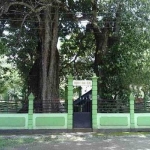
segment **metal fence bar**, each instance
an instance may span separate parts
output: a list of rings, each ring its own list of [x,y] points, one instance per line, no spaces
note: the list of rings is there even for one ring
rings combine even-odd
[[[135,109],[135,113],[150,113],[150,101],[146,101],[146,99],[142,99],[144,100],[140,102],[135,101],[135,105],[133,106],[135,106],[134,111]]]
[[[34,113],[65,113],[67,112],[67,108],[65,102],[62,102],[54,100],[45,100],[44,102],[38,101],[34,101]],[[0,113],[28,113],[28,102],[23,100],[16,100],[18,101],[13,100],[5,101],[4,100],[2,101],[1,99],[0,104]]]
[[[125,101],[127,102],[120,100],[115,101],[117,100],[112,100],[102,99],[104,100],[99,100],[98,103],[98,113],[128,113],[130,112],[129,105],[129,101]]]

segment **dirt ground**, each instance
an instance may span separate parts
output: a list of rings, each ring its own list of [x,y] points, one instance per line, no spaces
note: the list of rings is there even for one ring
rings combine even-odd
[[[78,132],[76,133],[65,133],[53,134],[41,135],[43,134],[37,135],[30,135],[26,136],[22,135],[7,135],[9,136],[1,135],[0,138],[0,150],[150,150],[150,134],[148,133],[115,133],[109,134],[95,133],[91,132],[85,133]]]

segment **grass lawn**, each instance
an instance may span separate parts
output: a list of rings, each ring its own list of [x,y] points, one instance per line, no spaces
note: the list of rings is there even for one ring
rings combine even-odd
[[[2,136],[4,137],[0,137],[0,149],[4,148],[5,147],[12,147],[21,145],[25,144],[29,144],[34,142],[37,140],[33,138],[29,138],[15,137],[10,137],[6,136],[8,137]]]

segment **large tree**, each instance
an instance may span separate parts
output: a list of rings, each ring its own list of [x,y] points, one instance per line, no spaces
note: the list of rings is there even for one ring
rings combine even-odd
[[[148,50],[150,46],[148,41],[149,39],[149,27],[150,27],[148,23],[149,19],[149,6],[148,1],[132,1],[134,0],[127,1],[113,0],[102,1],[96,0],[90,1],[82,1],[74,3],[72,10],[80,12],[78,13],[79,19],[83,24],[87,22],[86,28],[81,26],[77,34],[71,34],[71,38],[64,43],[62,47],[62,52],[67,55],[63,59],[70,71],[73,70],[72,73],[76,75],[80,78],[81,72],[78,76],[78,73],[83,70],[82,74],[86,77],[89,71],[90,70],[94,69],[94,71],[99,78],[99,82],[98,86],[99,90],[99,95],[103,98],[110,98],[114,95],[114,99],[116,99],[117,95],[121,95],[125,91],[129,92],[129,84],[137,85],[141,85],[149,82],[149,78],[145,78],[145,75],[148,74],[148,69],[143,72],[143,68],[148,61],[149,55],[145,58],[145,54],[149,53]],[[92,57],[94,53],[94,58],[86,68],[83,62],[87,63],[89,62],[81,58],[84,57],[88,58],[86,54],[91,54]],[[78,67],[78,64],[82,65],[84,67]],[[76,68],[72,69],[74,65]],[[143,62],[144,58],[146,62]],[[77,73],[75,72],[80,69]]]
[[[25,30],[30,30],[30,32],[32,32],[32,28],[36,28],[35,37],[31,35],[29,35],[35,39],[33,40],[37,42],[36,53],[36,55],[34,55],[34,59],[32,59],[31,54],[33,54],[34,53],[30,52],[30,61],[32,61],[33,65],[31,67],[28,77],[28,82],[30,90],[35,95],[36,99],[45,102],[43,101],[50,100],[48,101],[46,101],[47,105],[43,105],[43,107],[47,106],[51,107],[50,105],[50,101],[54,100],[58,101],[58,87],[59,83],[58,81],[59,77],[58,75],[59,55],[57,49],[58,33],[58,29],[59,11],[61,2],[55,0],[55,1],[48,0],[38,1],[23,1],[16,0],[12,1],[6,1],[1,4],[1,18],[8,20],[4,23],[10,25],[10,26],[15,28],[16,30],[19,29],[20,30],[18,34],[18,38],[16,42],[19,41],[17,44],[21,44],[19,42],[24,40],[22,36],[21,38],[21,33]],[[45,110],[45,108],[42,109]],[[21,30],[19,27],[20,26]]]
[[[146,20],[148,20],[148,1],[128,0],[121,1],[119,0],[80,0],[82,1],[74,0],[25,0],[27,1],[13,0],[10,1],[6,0],[0,3],[1,17],[1,30],[6,27],[13,27],[16,29],[14,36],[18,42],[12,46],[16,49],[18,58],[22,61],[24,57],[26,63],[31,62],[27,65],[29,66],[28,83],[31,91],[35,95],[36,99],[43,102],[48,99],[49,103],[47,106],[51,107],[50,100],[58,100],[59,71],[59,54],[57,48],[57,42],[59,36],[65,39],[66,35],[70,35],[74,33],[76,42],[73,42],[80,48],[77,51],[77,56],[74,52],[72,58],[76,58],[72,61],[74,63],[79,53],[86,57],[88,53],[83,54],[83,51],[88,49],[85,43],[92,46],[88,38],[95,42],[92,48],[94,56],[94,61],[92,67],[97,76],[100,77],[99,88],[101,95],[110,91],[110,85],[112,81],[116,82],[116,75],[118,80],[122,80],[123,74],[120,78],[119,70],[122,74],[122,66],[126,66],[132,61],[127,60],[127,64],[125,59],[129,51],[133,55],[135,54],[136,44],[136,35],[138,38],[138,42],[142,43],[145,40],[146,36],[142,39],[139,37],[144,34],[140,31],[146,28]],[[85,28],[81,29],[79,24],[83,21],[88,22]],[[113,88],[113,92],[123,87],[121,81],[117,89]],[[148,48],[143,44],[138,51]],[[24,49],[24,52],[19,55],[20,49]],[[33,50],[25,52],[25,46],[28,50],[32,49]],[[24,43],[21,48],[20,43]],[[130,48],[128,45],[128,39],[129,40]],[[82,62],[83,66],[85,66],[83,60]],[[123,51],[123,49],[127,49],[127,51]],[[20,68],[24,68],[21,64]],[[22,71],[24,75],[26,71]],[[63,69],[64,66],[60,65]],[[124,73],[126,71],[124,67]],[[42,110],[45,110],[44,106]]]

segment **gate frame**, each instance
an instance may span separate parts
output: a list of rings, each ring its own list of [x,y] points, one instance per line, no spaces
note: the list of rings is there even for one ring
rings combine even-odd
[[[73,129],[73,79],[72,75],[69,75],[68,80],[68,93],[67,97],[68,103],[68,109],[67,124],[67,128],[69,129]],[[91,113],[92,117],[92,129],[97,129],[97,125],[98,127],[97,122],[97,83],[98,77],[94,74],[92,78],[92,109],[91,111],[92,115]]]

